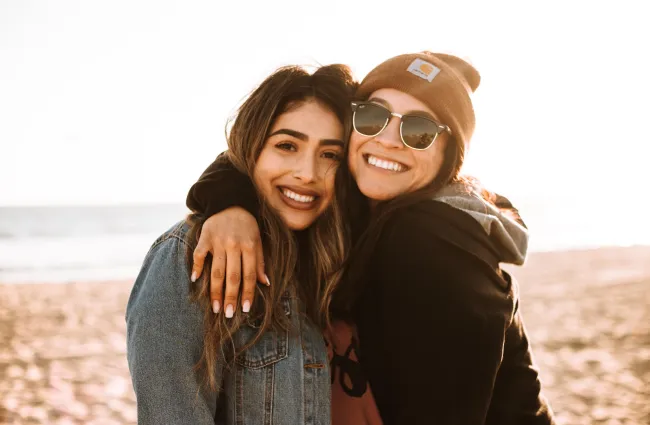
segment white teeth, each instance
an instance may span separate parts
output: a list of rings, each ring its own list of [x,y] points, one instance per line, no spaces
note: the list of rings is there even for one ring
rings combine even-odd
[[[309,203],[314,201],[316,197],[312,196],[300,195],[290,190],[286,189],[283,188],[282,191],[285,196],[299,202],[305,203]]]
[[[379,168],[400,172],[403,170],[403,166],[399,163],[390,161],[382,160],[371,155],[368,155],[367,162],[371,165],[375,166]]]

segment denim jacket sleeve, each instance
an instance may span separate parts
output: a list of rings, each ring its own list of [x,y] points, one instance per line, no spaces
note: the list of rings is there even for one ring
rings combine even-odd
[[[127,359],[137,400],[138,425],[167,424],[214,424],[217,407],[217,393],[205,390],[203,383],[204,376],[193,368],[200,359],[202,348],[202,314],[198,307],[189,300],[189,271],[185,261],[186,243],[180,238],[172,234],[156,242],[148,253],[133,288],[126,310],[127,334]],[[220,367],[216,376],[219,384],[222,376]]]

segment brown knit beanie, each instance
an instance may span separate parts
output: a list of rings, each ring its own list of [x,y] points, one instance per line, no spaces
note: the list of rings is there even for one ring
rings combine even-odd
[[[374,91],[384,88],[391,88],[410,94],[427,105],[439,118],[442,124],[449,126],[457,143],[462,144],[467,148],[475,127],[475,116],[470,96],[476,89],[480,82],[480,75],[474,67],[460,58],[450,55],[438,53],[422,52],[423,53],[407,54],[394,57],[377,66],[364,78],[356,92],[356,97],[360,99],[367,99]]]

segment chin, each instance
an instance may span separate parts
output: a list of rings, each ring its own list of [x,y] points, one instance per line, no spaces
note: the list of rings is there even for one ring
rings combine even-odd
[[[362,182],[357,182],[358,187],[363,195],[371,200],[378,201],[387,201],[396,197],[401,193],[398,191],[392,191],[388,190],[384,187],[379,186],[376,182],[369,182],[369,184],[365,184]]]
[[[295,231],[301,231],[306,229],[310,227],[314,223],[315,219],[307,219],[303,218],[303,219],[295,217],[283,217],[284,221],[290,230]]]

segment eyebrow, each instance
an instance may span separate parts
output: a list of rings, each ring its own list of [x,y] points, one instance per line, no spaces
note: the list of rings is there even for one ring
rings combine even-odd
[[[381,98],[373,97],[368,100],[368,102],[373,102],[378,103],[392,110],[392,107],[389,102]]]
[[[309,140],[309,136],[306,134],[295,130],[289,129],[279,129],[268,136],[271,137],[277,135],[283,134],[288,135],[295,138],[305,142]],[[322,146],[338,146],[342,148],[344,147],[344,142],[339,139],[321,139],[318,143]]]
[[[439,118],[426,111],[420,110],[411,110],[401,115],[410,115],[419,116],[430,119],[438,123]],[[390,103],[385,100],[381,98],[374,97],[367,100],[370,102],[374,102],[380,104],[384,106],[393,112]]]
[[[430,113],[426,111],[418,110],[415,110],[407,112],[407,114],[416,116],[420,116],[424,118],[427,118],[436,122],[436,123],[440,121],[439,118],[436,117]]]

